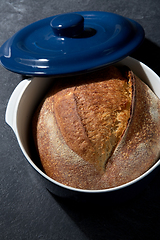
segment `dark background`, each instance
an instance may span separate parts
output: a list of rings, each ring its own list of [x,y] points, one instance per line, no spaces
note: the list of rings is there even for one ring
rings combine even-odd
[[[71,203],[53,196],[41,184],[35,176],[32,167],[28,164],[19,147],[14,133],[6,123],[4,119],[6,106],[10,96],[17,84],[21,81],[22,77],[17,74],[9,72],[0,66],[0,239],[5,240],[17,240],[21,239],[26,240],[61,240],[79,240],[96,239],[119,240],[160,239],[160,174],[159,170],[155,177],[138,196],[125,203],[117,204],[113,206],[107,203],[103,205],[99,204],[89,204]],[[98,0],[41,0],[37,1],[29,0],[0,0],[0,45],[20,29],[37,20],[61,13],[76,11],[90,10],[107,11],[119,14],[125,17],[132,18],[141,24],[145,30],[146,38],[143,44],[132,56],[140,60],[146,64],[156,72],[160,76],[160,0]]]

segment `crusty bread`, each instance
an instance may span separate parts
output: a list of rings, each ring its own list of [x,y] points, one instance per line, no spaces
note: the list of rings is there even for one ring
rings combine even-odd
[[[43,168],[47,175],[59,182],[72,187],[84,189],[102,189],[114,187],[129,182],[142,174],[150,168],[158,159],[160,139],[160,101],[146,85],[128,69],[119,69],[113,66],[105,68],[105,69],[83,75],[59,79],[54,83],[53,87],[45,97],[34,115],[33,122],[33,132],[34,138]]]

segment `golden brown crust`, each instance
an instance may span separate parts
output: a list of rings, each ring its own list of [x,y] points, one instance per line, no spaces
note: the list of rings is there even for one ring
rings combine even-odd
[[[106,161],[113,151],[125,129],[130,115],[131,96],[130,92],[130,86],[127,81],[116,68],[111,67],[101,71],[101,78],[99,75],[93,76],[91,73],[89,83],[84,82],[79,85],[78,84],[73,87],[66,88],[58,92],[50,97],[53,104],[53,110],[59,127],[65,141],[69,147],[86,161],[90,162],[96,166],[100,170],[104,172]],[[113,75],[115,79],[111,79]]]
[[[114,187],[127,182],[139,176],[151,167],[157,159],[159,152],[158,145],[160,141],[159,133],[160,113],[159,101],[149,88],[129,71],[127,78],[116,68],[112,66],[103,70],[78,77],[69,79],[67,83],[64,84],[59,81],[43,101],[42,106],[36,113],[34,117],[33,126],[35,133],[35,139],[43,167],[47,175],[59,182],[73,187],[85,189],[100,189]]]

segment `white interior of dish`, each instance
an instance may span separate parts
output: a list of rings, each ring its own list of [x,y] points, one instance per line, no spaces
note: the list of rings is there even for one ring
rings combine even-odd
[[[26,79],[26,84],[24,84],[23,89],[19,88],[20,96],[16,93],[11,96],[11,100],[8,105],[12,105],[14,101],[14,108],[11,113],[9,110],[12,106],[8,106],[8,111],[6,111],[6,121],[13,129],[17,137],[20,146],[23,153],[32,166],[44,177],[55,184],[71,190],[83,192],[104,192],[117,190],[124,187],[134,183],[147,175],[152,171],[160,164],[160,160],[151,168],[145,173],[138,178],[130,182],[125,184],[118,187],[113,188],[104,190],[84,190],[72,188],[59,183],[55,181],[49,177],[35,165],[34,161],[32,161],[31,157],[29,143],[28,145],[29,140],[28,133],[31,131],[30,126],[30,120],[37,104],[38,104],[53,81],[53,78],[35,78],[30,81]],[[147,84],[154,91],[156,95],[160,98],[160,79],[158,75],[154,73],[151,69],[142,63],[132,58],[128,57],[118,63],[118,64],[126,65],[131,68],[133,72]],[[14,117],[13,115],[14,112]]]

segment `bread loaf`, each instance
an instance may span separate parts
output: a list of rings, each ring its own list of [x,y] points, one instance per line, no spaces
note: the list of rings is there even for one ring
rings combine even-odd
[[[44,170],[48,176],[61,183],[75,188],[95,190],[100,189],[105,189],[118,186],[128,182],[138,177],[146,171],[158,160],[160,141],[160,101],[145,83],[144,83],[127,68],[118,68],[113,65],[102,70],[69,78],[61,78],[56,81],[39,106],[34,115],[33,120],[33,134],[35,142]]]

